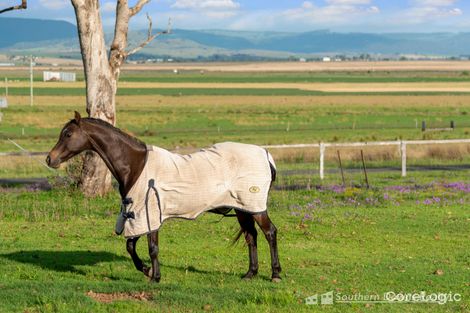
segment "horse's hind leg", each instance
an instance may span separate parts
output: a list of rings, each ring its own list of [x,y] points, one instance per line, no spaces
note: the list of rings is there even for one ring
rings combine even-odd
[[[137,270],[142,272],[146,275],[148,275],[149,268],[143,264],[142,260],[139,257],[136,252],[136,244],[138,240],[141,237],[134,237],[136,238],[131,238],[127,239],[126,246],[128,252],[131,256],[135,266]]]
[[[272,282],[278,282],[281,280],[280,276],[281,268],[279,260],[277,244],[277,230],[276,228],[269,218],[267,212],[262,212],[264,213],[254,214],[253,217],[263,232],[269,244],[271,257],[272,277]]]
[[[243,279],[250,279],[258,273],[258,266],[257,243],[257,232],[254,224],[253,215],[240,211],[236,210],[236,214],[241,228],[241,232],[244,234],[246,242],[248,246],[249,256],[249,269],[247,273],[243,277]]]
[[[147,235],[148,240],[148,244],[149,254],[151,259],[152,267],[151,272],[149,272],[150,281],[153,282],[159,282],[161,277],[160,273],[160,269],[158,259],[158,254],[159,250],[158,243],[158,231],[153,232]]]

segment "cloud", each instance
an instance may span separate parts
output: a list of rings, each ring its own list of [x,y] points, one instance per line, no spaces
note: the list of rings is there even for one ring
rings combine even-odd
[[[415,6],[426,7],[434,7],[449,6],[453,5],[456,1],[457,0],[414,0]]]
[[[219,10],[232,10],[237,9],[241,6],[239,3],[232,0],[178,0],[170,7],[177,9],[197,9],[202,10],[200,9]]]
[[[69,4],[71,7],[70,1],[64,0],[39,0],[39,3],[44,7],[51,10],[59,10],[64,8],[68,6]]]
[[[356,19],[365,15],[377,14],[380,13],[379,7],[371,5],[373,0],[327,0],[327,5],[323,6],[315,6],[311,1],[304,1],[300,7],[286,10],[281,14],[283,18],[293,21],[304,23],[308,25],[325,24],[346,24]]]
[[[447,8],[443,9],[435,7],[415,7],[410,9],[406,12],[405,16],[409,18],[412,22],[419,23],[429,20],[437,18],[446,18],[450,17],[463,15],[463,11],[458,8]]]
[[[303,1],[302,8],[305,9],[313,9],[314,7],[313,3],[309,1],[305,1],[304,3]]]
[[[233,0],[178,0],[169,7],[181,11],[185,11],[193,15],[198,16],[195,18],[200,19],[209,18],[215,20],[221,20],[236,16],[239,12],[240,7],[240,3]]]
[[[371,3],[371,0],[327,0],[326,2],[331,5],[366,5]]]
[[[403,12],[403,16],[408,19],[408,23],[417,24],[432,20],[441,19],[445,19],[457,16],[463,15],[463,11],[459,8],[453,6],[458,1],[454,0],[412,0],[413,6],[409,8]]]
[[[116,10],[116,3],[114,2],[105,2],[105,3],[101,5],[101,10],[104,12],[108,13],[115,12]]]

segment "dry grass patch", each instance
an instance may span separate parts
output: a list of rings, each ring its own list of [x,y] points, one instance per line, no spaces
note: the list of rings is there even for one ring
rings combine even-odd
[[[421,96],[366,95],[348,96],[339,95],[315,96],[211,96],[207,95],[201,96],[182,96],[142,95],[133,95],[131,96],[117,96],[116,100],[117,104],[117,109],[123,108],[130,108],[137,109],[150,106],[157,108],[164,107],[173,107],[177,106],[193,107],[206,105],[211,107],[244,105],[249,106],[264,106],[268,107],[279,106],[286,108],[297,106],[310,106],[315,107],[324,106],[328,107],[333,106],[345,107],[352,106],[368,106],[390,108],[390,109],[415,107],[420,108],[428,107],[439,108],[467,108],[470,101],[470,95],[457,95],[449,96],[445,95]],[[85,96],[35,96],[35,108],[54,106],[69,109],[79,108],[85,110],[86,100]],[[10,106],[30,106],[30,96],[10,96],[9,99]]]
[[[338,162],[338,156],[337,151],[339,151],[342,161],[349,161],[357,163],[362,162],[361,151],[363,149],[364,158],[366,162],[381,161],[400,161],[401,154],[398,146],[369,146],[371,147],[335,148],[327,148],[325,154],[325,161]],[[421,160],[426,159],[454,161],[463,160],[470,155],[470,144],[454,144],[444,145],[407,145],[407,160]],[[290,163],[315,163],[319,162],[319,148],[285,148],[283,149],[270,149],[270,152],[276,161]]]
[[[90,290],[85,294],[96,301],[103,303],[110,303],[114,301],[126,300],[149,301],[153,299],[152,293],[144,292],[138,292],[130,293],[132,292],[120,293],[97,293]]]
[[[462,160],[470,155],[470,144],[455,144],[451,145],[437,145],[415,146],[411,146],[408,153],[409,158],[417,160],[425,158],[440,160]]]
[[[180,70],[190,70],[194,71],[198,70],[228,72],[306,72],[310,71],[314,72],[337,71],[355,71],[359,72],[370,71],[457,71],[470,70],[470,62],[466,61],[393,61],[371,62],[351,61],[353,62],[309,62],[305,63],[297,62],[258,62],[217,63],[213,62],[209,63],[188,63],[180,64],[176,63],[168,64],[156,64],[134,65],[126,64],[123,70],[172,70],[177,67]]]
[[[19,155],[14,156],[0,156],[0,173],[14,172],[17,173],[25,173],[36,172],[40,171],[46,173],[50,172],[40,163],[44,163],[45,156],[35,156]]]
[[[183,82],[179,83],[145,82],[119,82],[119,88],[187,88],[196,89],[200,88],[223,89],[295,89],[315,91],[334,92],[470,92],[470,85],[466,82],[415,82],[397,83],[393,82],[383,83],[250,83],[214,83],[210,82],[206,83],[193,83]],[[35,82],[35,88],[85,88],[85,82]],[[10,82],[9,87],[29,87],[29,82],[26,81]]]

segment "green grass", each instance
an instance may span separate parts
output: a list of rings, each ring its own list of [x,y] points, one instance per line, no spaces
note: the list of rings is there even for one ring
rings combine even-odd
[[[276,72],[269,73],[259,72],[246,73],[230,72],[214,72],[206,71],[202,74],[198,71],[180,71],[178,75],[175,75],[172,70],[144,70],[138,71],[128,70],[124,70],[121,75],[120,81],[137,82],[158,82],[175,83],[179,82],[183,83],[192,82],[219,83],[301,83],[305,82],[320,83],[377,83],[436,82],[463,82],[470,81],[470,77],[467,72],[431,71],[375,71],[353,72]],[[29,71],[4,71],[0,70],[0,77],[7,77],[11,80],[18,80],[25,81],[29,80]],[[34,81],[42,81],[42,72],[35,72]],[[83,73],[79,71],[77,73],[77,80],[84,81]]]
[[[400,82],[404,83],[409,82],[461,82],[470,81],[470,77],[466,74],[457,72],[386,72],[382,71],[372,72],[310,72],[279,72],[267,73],[259,72],[247,73],[205,72],[202,74],[196,71],[181,71],[176,75],[170,71],[124,71],[121,77],[121,81],[138,82],[195,82],[218,83],[307,83],[371,83]]]
[[[362,96],[371,95],[394,96],[443,96],[470,95],[470,92],[418,92],[420,91],[407,92],[327,92],[311,90],[305,90],[293,88],[200,88],[119,88],[117,94],[119,96],[155,95],[170,96],[257,96],[330,96],[334,95],[345,96]],[[36,96],[76,96],[85,95],[85,88],[70,88],[66,87],[58,88],[45,88],[42,87],[33,89]],[[12,87],[8,89],[10,95],[19,96],[29,96],[30,92],[30,88],[24,87]]]
[[[241,281],[240,276],[247,270],[247,251],[242,243],[231,248],[230,240],[238,228],[236,220],[206,214],[194,221],[171,220],[164,223],[160,238],[160,255],[162,278],[160,284],[152,285],[135,269],[125,250],[125,240],[113,234],[114,217],[118,210],[116,193],[102,199],[85,199],[75,192],[63,191],[4,194],[0,200],[0,270],[0,312],[113,312],[117,311],[138,312],[168,311],[175,312],[202,311],[204,307],[223,312],[318,312],[323,311],[338,312],[372,310],[378,312],[465,312],[469,310],[469,250],[468,213],[464,206],[470,202],[469,194],[446,190],[438,186],[405,193],[383,190],[387,186],[382,185],[370,191],[351,188],[340,194],[320,190],[290,192],[282,191],[272,192],[269,204],[271,217],[279,229],[279,247],[283,270],[281,284],[270,283],[269,254],[264,236],[259,236],[260,276],[249,282]],[[368,309],[362,304],[336,304],[330,307],[308,307],[302,302],[306,296],[331,291],[344,293],[381,294],[388,291],[403,292],[450,292],[462,294],[463,302],[443,304],[377,304]],[[85,294],[89,291],[105,293],[145,291],[154,297],[149,301],[122,300],[107,304],[94,301]],[[427,205],[415,203],[434,196],[445,197],[449,201]],[[146,243],[143,239],[139,246],[139,253],[147,261]],[[366,204],[365,198],[377,199],[375,204]],[[414,181],[406,180],[399,183],[413,186]],[[302,219],[305,213],[312,214],[312,219]],[[434,274],[437,269],[443,270],[443,275]],[[388,193],[389,200],[384,200],[384,193]]]
[[[299,98],[287,96],[280,96],[266,100],[262,97],[256,98],[242,98],[239,104],[235,105],[224,102],[233,99],[229,96],[209,96],[193,103],[194,99],[183,96],[175,98],[149,98],[135,100],[131,97],[124,99],[118,97],[117,112],[117,126],[133,134],[147,143],[169,148],[189,146],[200,147],[223,141],[239,141],[258,144],[278,144],[324,142],[372,141],[406,139],[438,139],[467,138],[469,133],[468,108],[462,104],[468,101],[467,96],[442,96],[442,105],[423,105],[434,97],[426,96],[374,96],[372,102],[366,97],[346,97],[351,103],[337,103],[338,97],[319,97]],[[56,142],[58,133],[65,122],[72,117],[74,109],[83,112],[83,103],[71,102],[55,96],[47,99],[53,103],[32,106],[11,104],[9,108],[3,110],[4,118],[0,126],[0,151],[17,151],[15,147],[5,139],[10,138],[32,151],[48,151]],[[451,132],[421,132],[421,123],[424,119],[429,127],[448,127],[452,119],[458,128]],[[272,99],[278,103],[271,104]]]
[[[198,312],[204,310],[222,312],[469,312],[470,242],[468,209],[470,202],[470,193],[444,187],[443,182],[468,182],[469,170],[451,171],[410,172],[407,178],[400,178],[400,172],[368,173],[372,189],[356,188],[364,184],[362,173],[348,169],[346,173],[347,188],[339,193],[320,187],[338,185],[341,174],[328,172],[325,181],[321,182],[317,174],[279,175],[277,185],[309,185],[312,190],[272,191],[269,203],[270,216],[278,228],[283,281],[279,284],[270,283],[269,252],[263,236],[259,235],[260,276],[248,283],[239,279],[247,269],[247,249],[241,242],[232,248],[230,241],[238,229],[236,219],[205,214],[196,221],[171,220],[164,223],[160,237],[161,284],[152,285],[135,269],[125,249],[125,240],[113,234],[115,217],[120,207],[117,192],[102,198],[86,199],[79,192],[61,187],[60,179],[52,179],[54,189],[50,191],[35,191],[30,188],[0,189],[0,312]],[[121,95],[152,95],[147,98],[117,98],[118,125],[148,143],[170,148],[191,146],[198,147],[229,140],[264,144],[412,139],[467,138],[469,133],[467,96],[446,93],[400,94],[366,97],[343,94],[350,102],[345,102],[334,95],[314,93],[298,97],[296,89],[267,90],[149,89],[121,90]],[[47,151],[55,144],[60,128],[73,114],[73,110],[84,112],[84,104],[63,95],[84,96],[83,88],[66,89],[38,88],[36,95],[51,95],[45,104],[32,107],[16,104],[22,97],[13,98],[0,125],[0,151],[17,151],[5,138],[12,138],[31,151]],[[212,74],[186,73],[181,74],[132,72],[123,75],[122,80],[135,81],[278,82],[467,81],[468,77],[459,73],[364,73]],[[307,296],[328,291],[381,295],[388,291],[411,293],[427,292],[460,293],[463,301],[444,305],[428,304],[341,304],[307,307],[303,302]],[[0,177],[50,176],[49,171],[32,159],[11,158],[0,163]],[[130,293],[146,292],[153,297],[150,301],[123,300],[110,303],[100,303],[86,296],[89,291],[105,293],[121,292]],[[278,163],[279,171],[316,169],[318,162],[305,160],[299,154],[294,163]],[[450,160],[435,158],[409,161],[409,165],[468,164],[468,156]],[[453,119],[458,127],[455,131],[422,133],[415,125],[425,119],[430,127],[444,127]],[[368,162],[369,167],[398,166],[398,160]],[[223,101],[247,94],[261,96],[246,99],[234,105]],[[143,239],[138,245],[139,253],[148,263],[147,245]],[[360,168],[359,163],[344,161],[345,167]],[[329,158],[327,168],[337,168],[337,164]],[[25,90],[10,88],[11,92],[26,95]],[[405,191],[396,190],[395,185],[409,186]],[[190,95],[209,95],[205,98],[186,97]],[[433,96],[440,96],[438,104]]]
[[[468,118],[468,93],[427,92],[367,93],[337,93],[301,90],[297,89],[202,88],[119,88],[117,99],[117,126],[130,132],[146,142],[168,148],[191,146],[199,147],[222,141],[239,141],[258,144],[286,144],[293,143],[367,141],[407,139],[438,139],[467,138],[470,130]],[[16,151],[15,147],[5,140],[10,137],[31,151],[47,151],[54,145],[61,127],[73,114],[73,110],[84,112],[84,88],[35,88],[35,96],[47,98],[47,103],[32,107],[15,104],[29,94],[29,88],[10,88],[10,108],[2,110],[4,117],[0,127],[0,151]],[[303,81],[316,80],[338,82],[347,80],[378,81],[404,80],[409,81],[424,81],[429,80],[454,81],[470,79],[467,75],[457,72],[378,72],[348,73],[344,72],[322,73],[230,73],[208,72],[203,75],[197,72],[186,72],[176,75],[163,71],[130,71],[123,74],[122,80],[172,82],[179,79],[186,82],[213,81],[227,82],[252,81],[264,82]],[[458,128],[452,132],[431,132],[423,133],[419,130],[424,119],[430,127],[448,127],[452,119]],[[226,104],[227,99],[241,99],[236,103]],[[194,97],[201,97],[197,104],[193,104]],[[21,73],[11,72],[20,78]],[[441,99],[438,104],[432,99]],[[433,102],[428,105],[422,105],[428,101]]]

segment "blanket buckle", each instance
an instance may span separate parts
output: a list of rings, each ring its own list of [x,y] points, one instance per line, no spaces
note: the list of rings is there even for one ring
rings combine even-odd
[[[124,225],[127,219],[132,218],[130,219],[135,219],[135,213],[131,211],[128,212],[127,209],[128,206],[133,203],[133,202],[132,198],[123,198],[121,202],[121,210],[118,216],[116,223],[115,232],[117,235],[121,235],[124,230]]]

